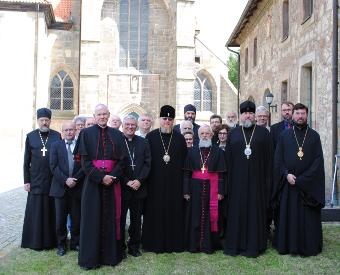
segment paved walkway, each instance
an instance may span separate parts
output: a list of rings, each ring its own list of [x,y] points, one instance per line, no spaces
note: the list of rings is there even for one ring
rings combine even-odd
[[[0,257],[5,255],[14,247],[20,246],[24,214],[26,202],[27,194],[22,187],[11,190],[0,194]]]

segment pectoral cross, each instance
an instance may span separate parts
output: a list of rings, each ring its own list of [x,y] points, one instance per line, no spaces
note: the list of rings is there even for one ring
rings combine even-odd
[[[203,175],[206,169],[204,165],[203,165],[201,169],[202,173]]]
[[[130,166],[131,166],[132,170],[134,170],[134,168],[136,165],[132,163]]]
[[[41,149],[42,153],[42,156],[44,157],[47,155],[45,153],[48,151],[45,146]]]

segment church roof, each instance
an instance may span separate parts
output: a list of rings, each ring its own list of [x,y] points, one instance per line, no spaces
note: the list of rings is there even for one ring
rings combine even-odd
[[[263,1],[261,0],[248,0],[248,2],[237,24],[229,38],[226,44],[226,46],[232,47],[236,47],[240,46],[238,41],[237,40],[238,37],[248,22],[250,17],[251,17],[257,8],[259,3]]]

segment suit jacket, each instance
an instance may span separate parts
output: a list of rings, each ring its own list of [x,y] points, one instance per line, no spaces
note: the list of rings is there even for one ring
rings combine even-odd
[[[72,177],[77,179],[77,184],[73,188],[69,188],[66,184],[67,177],[69,179],[68,155],[67,148],[65,143],[65,139],[52,144],[51,148],[50,159],[50,168],[52,172],[53,176],[50,192],[50,196],[55,197],[63,197],[66,191],[71,193],[73,195],[79,197],[81,196],[82,187],[85,174],[82,169],[79,161],[74,161],[74,166],[73,170]]]
[[[270,133],[274,149],[273,151],[275,152],[276,146],[278,142],[280,136],[283,131],[285,130],[284,121],[281,121],[281,122],[274,124],[270,127]]]
[[[147,189],[145,181],[149,174],[151,166],[151,153],[148,141],[144,138],[135,135],[133,138],[134,156],[134,166],[135,164],[134,170],[132,170],[130,156],[125,143],[124,145],[126,158],[128,162],[124,171],[122,187],[123,187],[123,193],[125,196],[129,196],[133,195],[137,198],[145,198],[147,194]],[[141,184],[140,188],[136,191],[125,184],[131,180],[135,180],[136,178]]]

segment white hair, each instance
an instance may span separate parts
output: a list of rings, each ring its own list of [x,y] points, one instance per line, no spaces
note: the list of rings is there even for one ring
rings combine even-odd
[[[136,124],[137,126],[137,121],[136,117],[130,114],[126,116],[123,118],[123,123],[124,123],[128,120],[133,120]]]
[[[269,115],[269,112],[267,108],[261,105],[262,106],[258,106],[256,109],[255,115],[256,115],[261,112],[266,112],[267,115]]]
[[[185,120],[180,123],[180,128],[181,132],[183,130],[185,129],[183,129],[185,124],[190,124],[191,128],[192,129],[193,129],[193,125],[191,121],[187,120]]]

